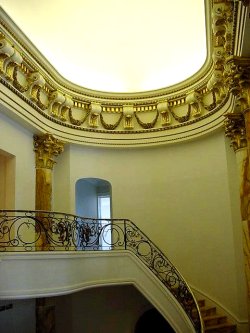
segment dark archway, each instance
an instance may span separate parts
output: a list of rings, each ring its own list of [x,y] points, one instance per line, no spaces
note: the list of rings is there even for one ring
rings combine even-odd
[[[175,332],[168,322],[165,319],[155,308],[154,308],[145,312],[138,320],[136,324],[134,333],[156,332],[159,333],[175,333]]]

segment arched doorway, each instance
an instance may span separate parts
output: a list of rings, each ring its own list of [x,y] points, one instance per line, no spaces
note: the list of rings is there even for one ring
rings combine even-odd
[[[95,218],[111,218],[111,184],[106,180],[101,179],[97,178],[80,178],[76,183],[75,189],[76,191],[76,214],[81,216]]]
[[[109,218],[110,220],[112,216],[111,210],[112,205],[111,198],[111,184],[106,180],[101,179],[97,178],[82,178],[77,181],[75,186],[76,200],[76,215],[92,219],[99,219],[99,225],[98,230],[100,230],[99,237],[95,232],[94,238],[98,236],[98,239],[95,243],[95,248],[103,249],[109,249],[111,246],[111,231]],[[97,229],[95,228],[91,228],[92,231]],[[89,222],[92,223],[92,227],[94,222]]]

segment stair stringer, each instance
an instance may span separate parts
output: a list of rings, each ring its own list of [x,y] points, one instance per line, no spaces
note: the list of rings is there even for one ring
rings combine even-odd
[[[136,287],[166,319],[177,333],[187,333],[196,332],[191,322],[183,309],[170,292],[144,264],[134,255],[127,251],[89,251],[87,252],[43,252],[42,254],[37,252],[27,253],[4,253],[0,255],[0,299],[15,299],[56,296],[68,294],[89,288],[112,285],[130,284]]]

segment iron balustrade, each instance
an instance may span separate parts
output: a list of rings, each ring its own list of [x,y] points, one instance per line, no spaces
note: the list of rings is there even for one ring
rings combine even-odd
[[[176,268],[155,244],[131,221],[126,219],[101,219],[87,218],[63,213],[42,211],[6,210],[0,210],[0,251],[4,252],[31,251],[67,251],[106,250],[128,250],[138,257],[154,274],[172,294],[183,308],[190,319],[197,333],[202,331],[202,324],[199,309],[196,301],[190,288]]]

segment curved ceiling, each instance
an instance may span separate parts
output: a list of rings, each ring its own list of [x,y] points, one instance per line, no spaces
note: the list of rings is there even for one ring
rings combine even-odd
[[[206,44],[204,1],[198,0],[192,0],[192,7],[187,0],[172,1],[160,0],[107,0],[103,1],[93,0],[1,0],[2,7],[39,50],[62,76],[74,83],[87,88],[101,91],[114,92],[135,92],[159,89],[181,82],[194,74],[202,67],[207,55]]]

